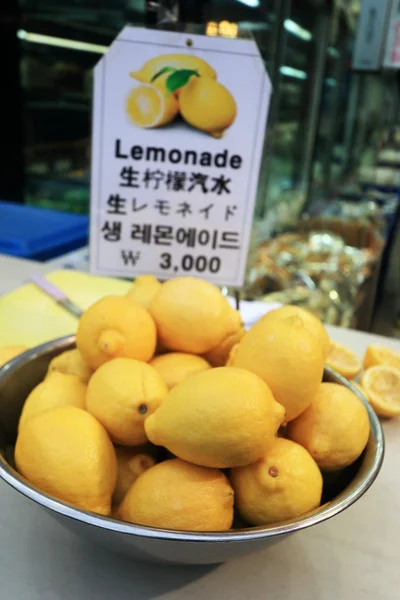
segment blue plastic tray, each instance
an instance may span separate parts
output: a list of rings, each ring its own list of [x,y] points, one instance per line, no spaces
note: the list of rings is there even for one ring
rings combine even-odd
[[[0,201],[0,253],[42,261],[49,260],[56,257],[84,246],[87,244],[89,226],[88,217],[57,211],[44,209],[2,201]]]

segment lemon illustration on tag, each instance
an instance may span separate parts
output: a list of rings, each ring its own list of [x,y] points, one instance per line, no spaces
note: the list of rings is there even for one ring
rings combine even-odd
[[[177,115],[179,111],[179,107],[177,99],[174,94],[169,94],[166,85],[166,78],[169,76],[165,73],[160,76],[157,80],[151,83],[144,83],[133,89],[128,96],[126,107],[128,115],[133,124],[139,127],[146,128],[152,128],[165,125],[173,120]]]
[[[208,133],[214,137],[219,138],[223,136],[227,128],[231,126],[235,119],[237,110],[235,101],[229,90],[216,80],[206,77],[192,77],[186,86],[182,89],[179,99],[180,111],[185,121],[194,127]]]
[[[143,83],[131,91],[126,102],[126,109],[131,122],[136,126],[144,128],[151,128],[158,127],[171,123],[180,112],[187,124],[216,138],[221,138],[235,120],[237,113],[237,105],[230,91],[216,79],[217,74],[213,68],[200,58],[190,55],[171,54],[158,57],[146,62],[140,70],[129,74]]]

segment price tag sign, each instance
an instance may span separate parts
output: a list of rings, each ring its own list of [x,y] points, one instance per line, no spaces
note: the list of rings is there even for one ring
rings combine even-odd
[[[230,39],[126,27],[112,44],[108,52],[95,68],[92,152],[90,262],[93,273],[129,277],[151,272],[161,280],[180,275],[198,275],[216,284],[240,287],[243,283],[271,89],[271,84],[254,40]]]

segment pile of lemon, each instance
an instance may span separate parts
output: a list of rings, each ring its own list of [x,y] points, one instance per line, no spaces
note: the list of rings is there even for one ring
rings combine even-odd
[[[80,319],[77,334],[77,349],[62,353],[51,362],[45,379],[28,395],[21,414],[14,458],[19,472],[37,488],[79,508],[142,525],[177,530],[220,531],[232,528],[235,512],[248,525],[266,525],[298,517],[320,506],[323,484],[322,473],[344,469],[360,457],[368,441],[370,428],[367,410],[355,394],[343,386],[322,382],[325,359],[332,346],[321,321],[301,308],[286,306],[269,313],[245,333],[238,311],[234,310],[216,286],[196,278],[182,276],[162,284],[150,275],[138,277],[126,297],[108,296],[91,306]]]

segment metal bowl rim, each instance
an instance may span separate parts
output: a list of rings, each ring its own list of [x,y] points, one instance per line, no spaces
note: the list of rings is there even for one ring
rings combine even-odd
[[[0,453],[0,477],[17,491],[51,511],[83,523],[122,534],[169,541],[218,543],[235,542],[244,542],[287,535],[312,526],[332,518],[355,503],[370,487],[376,478],[382,465],[384,456],[384,436],[380,422],[372,408],[360,392],[351,386],[352,391],[356,394],[366,407],[371,425],[371,434],[375,436],[376,449],[370,469],[361,482],[354,490],[339,501],[331,501],[299,519],[294,519],[279,525],[262,526],[218,532],[196,532],[160,529],[127,523],[76,508],[39,491],[21,478]],[[27,360],[31,360],[55,350],[67,350],[75,344],[75,334],[50,341],[25,352],[8,362],[0,371],[0,388],[4,379]],[[349,382],[331,368],[325,366],[325,371],[336,378],[344,387],[349,387]]]

